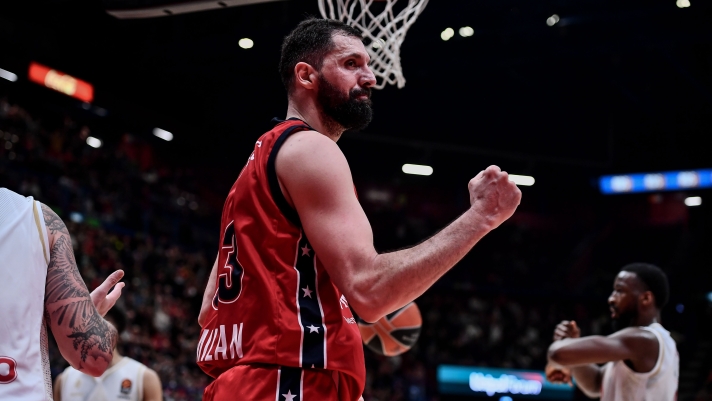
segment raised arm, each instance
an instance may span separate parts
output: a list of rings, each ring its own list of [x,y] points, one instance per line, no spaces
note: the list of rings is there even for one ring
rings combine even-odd
[[[102,286],[92,295],[96,298],[94,302],[78,270],[73,251],[71,239],[65,223],[48,207],[42,204],[42,209],[49,240],[50,252],[50,260],[47,273],[45,295],[45,318],[55,338],[62,356],[76,369],[92,376],[99,376],[105,371],[112,359],[112,353],[117,341],[117,330],[102,318],[102,314],[97,310],[97,306],[105,313],[113,305],[120,294],[120,287],[107,296],[108,290],[124,276],[122,271],[113,273]]]
[[[315,131],[295,133],[285,143],[277,156],[276,170],[285,197],[296,208],[306,234],[335,284],[343,292],[358,315],[366,321],[374,321],[414,300],[423,293],[462,258],[479,240],[513,214],[521,198],[521,192],[508,178],[507,174],[492,166],[470,181],[469,186],[471,207],[457,219],[431,238],[411,248],[389,253],[378,254],[374,247],[372,229],[356,197],[349,167],[345,158],[335,142]]]
[[[579,338],[569,338],[554,342],[550,347],[548,353],[549,360],[560,365],[571,367],[589,364],[600,364],[613,361],[629,361],[632,369],[637,372],[648,372],[653,369],[657,360],[659,349],[658,341],[654,334],[639,328],[626,328],[607,337],[601,336],[591,336]]]
[[[628,328],[617,332],[608,337],[598,336],[580,337],[580,330],[577,326],[575,321],[563,321],[556,328],[553,342],[548,351],[547,379],[554,382],[561,381],[570,383],[570,375],[574,378],[578,387],[590,398],[600,397],[603,374],[603,369],[598,365],[607,362],[625,360],[632,369],[638,372],[647,372],[653,369],[657,360],[659,349],[658,341],[654,334],[639,328]]]

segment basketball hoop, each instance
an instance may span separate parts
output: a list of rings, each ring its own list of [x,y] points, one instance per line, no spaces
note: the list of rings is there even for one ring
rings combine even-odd
[[[386,84],[397,85],[399,89],[404,86],[406,81],[402,72],[400,53],[400,49],[409,28],[426,7],[428,0],[407,0],[407,6],[396,14],[394,7],[398,0],[319,0],[319,9],[324,18],[340,20],[363,32],[365,43],[371,57],[371,67],[377,78],[376,89],[382,89]],[[373,3],[380,3],[375,7],[378,11],[372,9]]]

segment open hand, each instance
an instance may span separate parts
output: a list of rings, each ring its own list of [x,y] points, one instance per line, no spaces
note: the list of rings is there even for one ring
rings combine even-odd
[[[125,285],[125,283],[118,283],[124,277],[124,270],[118,270],[111,274],[108,278],[91,293],[90,296],[97,310],[102,317],[113,307],[120,296],[122,289]],[[110,294],[109,292],[113,286],[116,286]]]
[[[481,172],[469,182],[468,187],[470,195],[471,208],[476,210],[479,214],[489,220],[493,229],[512,216],[520,202],[522,194],[518,187],[509,178],[508,174],[502,171],[496,166],[490,166]]]

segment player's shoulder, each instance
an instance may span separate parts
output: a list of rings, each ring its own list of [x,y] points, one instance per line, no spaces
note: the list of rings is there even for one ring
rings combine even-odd
[[[277,157],[279,162],[286,165],[293,164],[303,166],[305,162],[312,165],[331,164],[339,161],[344,163],[346,160],[341,150],[335,142],[325,135],[313,130],[306,130],[291,134],[284,143]]]
[[[658,338],[653,332],[642,327],[629,327],[620,330],[612,335],[612,337],[617,337],[626,344],[637,348],[639,347],[646,348],[653,347],[658,345]]]

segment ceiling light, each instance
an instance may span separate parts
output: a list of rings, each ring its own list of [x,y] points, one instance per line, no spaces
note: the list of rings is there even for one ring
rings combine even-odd
[[[474,29],[468,26],[466,26],[459,29],[459,34],[463,37],[470,37],[474,35]]]
[[[693,206],[700,206],[702,202],[702,201],[701,197],[697,196],[693,197],[689,197],[684,200],[685,205],[688,206],[692,207]]]
[[[690,7],[691,4],[689,0],[677,0],[676,3],[677,7],[680,8],[686,8]]]
[[[443,41],[447,41],[452,38],[455,34],[453,29],[451,28],[447,28],[440,34],[441,38]]]
[[[158,128],[154,128],[153,133],[153,135],[166,141],[170,141],[174,138],[172,133],[162,129]]]
[[[90,136],[88,138],[87,136],[86,142],[88,145],[94,148],[99,148],[102,146],[102,142],[100,139]]]
[[[553,15],[548,18],[547,18],[546,22],[548,26],[553,26],[559,22],[560,21],[560,17],[556,14],[553,14]]]
[[[239,40],[238,44],[241,48],[245,49],[249,49],[253,47],[254,45],[254,41],[248,38],[243,38]]]
[[[0,68],[0,78],[6,79],[7,80],[13,82],[17,81],[18,78],[17,75],[9,71]]]
[[[417,175],[428,176],[432,175],[434,169],[430,166],[425,165],[407,164],[402,165],[402,171],[407,174]]]
[[[530,186],[534,185],[535,181],[534,177],[530,176],[519,175],[509,174],[509,180],[519,186]]]

